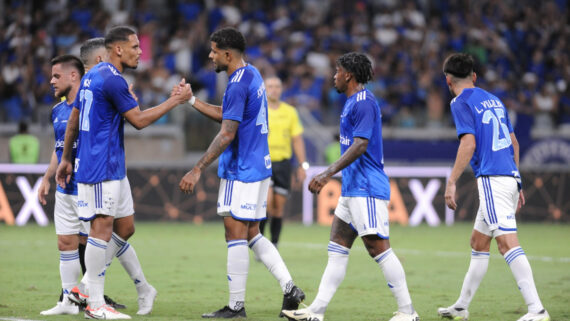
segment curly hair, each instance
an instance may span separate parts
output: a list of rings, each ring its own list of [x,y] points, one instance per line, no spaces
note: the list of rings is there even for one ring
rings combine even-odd
[[[355,77],[357,82],[361,84],[365,84],[370,81],[373,77],[373,73],[372,64],[369,58],[365,55],[361,53],[354,52],[350,52],[343,55],[338,58],[336,62],[338,66],[342,67],[350,73]]]
[[[224,50],[227,49],[233,49],[237,50],[241,53],[244,53],[246,45],[246,40],[242,33],[236,29],[231,27],[227,27],[218,30],[213,33],[210,37],[210,41],[215,42],[217,47]]]
[[[443,69],[444,74],[450,74],[458,78],[465,78],[469,76],[474,70],[475,61],[471,55],[463,53],[456,53],[447,57],[444,62]]]

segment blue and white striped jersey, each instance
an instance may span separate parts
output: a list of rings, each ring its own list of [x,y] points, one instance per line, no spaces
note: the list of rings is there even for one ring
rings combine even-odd
[[[55,152],[58,160],[58,164],[60,163],[63,151],[66,128],[68,119],[72,110],[73,106],[66,101],[62,101],[53,107],[51,114],[51,120],[53,124],[55,139]],[[66,194],[73,195],[77,195],[77,186],[74,172],[71,176],[70,182],[69,182],[64,189],[57,185],[57,191]],[[75,159],[77,150],[77,141],[75,141],[73,145],[72,156],[72,161]]]
[[[365,89],[350,96],[345,103],[341,116],[340,123],[340,135],[341,153],[343,154],[354,143],[354,137],[360,137],[368,140],[367,150],[361,156],[348,166],[342,170],[342,196],[348,196],[373,197],[385,200],[390,200],[390,187],[389,180],[383,169],[384,168],[382,134],[381,111],[376,99],[370,90]]]
[[[506,176],[520,177],[514,158],[514,151],[510,135],[513,131],[506,109],[503,104],[497,97],[482,89],[476,87],[464,89],[461,94],[454,98],[451,103],[451,110],[455,123],[458,137],[467,134],[474,134],[476,142],[476,148],[470,163],[476,177],[497,175]]]
[[[219,160],[218,177],[230,180],[238,180],[244,182],[256,182],[271,176],[271,162],[267,140],[268,132],[267,103],[264,82],[258,70],[250,64],[238,69],[230,75],[228,84],[223,99],[222,107],[223,113],[222,118],[240,122],[235,138],[221,155]]]

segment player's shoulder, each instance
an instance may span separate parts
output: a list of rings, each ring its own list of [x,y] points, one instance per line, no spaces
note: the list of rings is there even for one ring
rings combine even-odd
[[[368,90],[363,90],[353,95],[355,96],[354,101],[356,108],[373,109],[377,109],[378,107],[378,103],[376,99],[372,93]]]
[[[57,110],[64,104],[66,104],[66,100],[61,100],[61,101],[55,104],[52,108],[52,112],[56,111]]]
[[[96,67],[99,74],[104,78],[123,78],[121,74],[117,69],[116,67],[109,63],[104,62],[99,64]]]

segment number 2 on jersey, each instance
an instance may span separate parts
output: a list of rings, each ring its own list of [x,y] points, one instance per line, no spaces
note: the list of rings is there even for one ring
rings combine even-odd
[[[90,110],[93,102],[93,94],[91,90],[87,89],[82,89],[80,92],[80,104],[82,104],[83,105],[81,109],[80,118],[80,130],[85,131],[89,131],[90,128],[89,117]]]
[[[490,110],[486,110],[483,115],[482,122],[486,124],[492,123],[493,133],[492,150],[497,151],[511,146],[512,142],[511,142],[509,130],[507,126],[504,121],[505,117],[504,110],[500,108],[495,108],[495,114]],[[505,138],[499,138],[501,130]]]

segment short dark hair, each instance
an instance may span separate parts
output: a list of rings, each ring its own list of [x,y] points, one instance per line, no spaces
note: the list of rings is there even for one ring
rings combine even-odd
[[[80,48],[80,58],[84,65],[86,65],[92,53],[96,50],[102,47],[105,47],[105,38],[101,37],[96,37],[98,38],[93,38],[89,39],[82,44]]]
[[[73,55],[65,54],[67,55],[61,55],[56,57],[51,60],[51,66],[53,66],[57,64],[63,64],[61,65],[71,66],[76,69],[79,73],[81,78],[84,75],[85,71],[84,66],[81,61],[80,59]]]
[[[358,83],[365,84],[373,78],[373,74],[372,64],[369,58],[365,55],[361,53],[354,52],[350,52],[343,55],[339,57],[336,61],[337,65],[343,68],[353,75]]]
[[[215,42],[217,47],[220,49],[233,49],[237,50],[241,53],[245,52],[246,42],[245,38],[241,32],[234,28],[230,27],[226,27],[218,30],[213,33],[210,37],[210,41]]]
[[[456,53],[447,57],[444,62],[443,69],[444,74],[450,74],[458,78],[465,78],[472,74],[474,67],[475,63],[473,58],[471,55],[464,53]]]
[[[104,43],[107,48],[112,44],[119,41],[128,41],[128,37],[133,34],[136,34],[136,31],[132,28],[128,26],[118,26],[111,28],[106,34],[104,39],[105,39]]]

